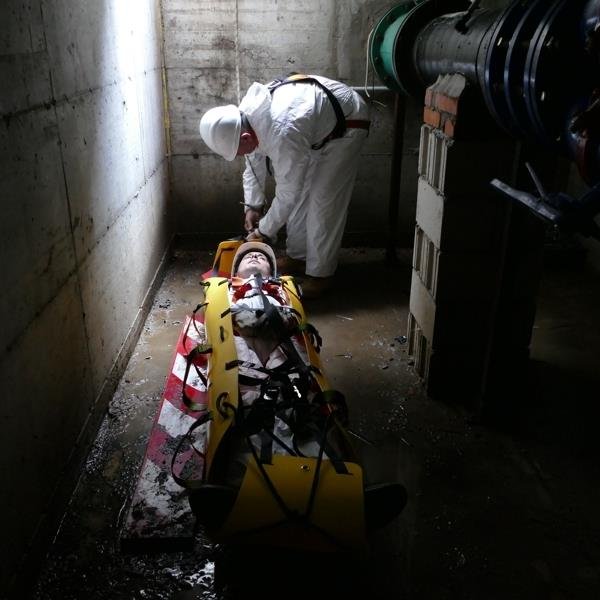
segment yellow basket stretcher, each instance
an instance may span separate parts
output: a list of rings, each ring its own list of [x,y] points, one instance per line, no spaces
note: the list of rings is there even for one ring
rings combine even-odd
[[[298,405],[288,398],[283,407],[299,421],[305,420],[303,431],[311,435],[319,450],[308,456],[289,447],[289,453],[263,452],[252,440],[268,438],[269,426],[256,425],[258,409],[243,406],[240,394],[234,327],[230,308],[229,281],[233,257],[242,241],[225,241],[219,245],[211,272],[204,275],[205,301],[203,305],[206,342],[194,355],[207,359],[208,406],[190,430],[205,429],[207,440],[202,453],[203,465],[201,479],[173,473],[174,480],[188,489],[191,506],[199,523],[214,541],[231,544],[271,545],[311,551],[351,551],[365,547],[367,530],[390,520],[402,510],[406,502],[406,492],[401,484],[385,484],[365,488],[362,469],[344,424],[346,420],[345,404],[340,393],[332,389],[322,369],[314,328],[308,325],[298,289],[292,277],[284,276],[277,279],[290,302],[297,324],[296,337],[304,346],[311,387],[313,392],[310,403],[292,386],[298,397]],[[232,462],[239,463],[244,456],[242,473],[233,484],[230,475]],[[260,406],[269,408],[268,400]]]

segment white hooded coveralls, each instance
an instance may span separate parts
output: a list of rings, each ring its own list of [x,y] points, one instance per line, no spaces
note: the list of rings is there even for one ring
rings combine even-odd
[[[265,204],[266,156],[271,159],[276,186],[274,199],[268,211],[259,223],[260,232],[273,239],[283,226],[287,224],[287,254],[292,258],[306,260],[306,274],[318,277],[329,277],[335,272],[350,200],[358,166],[360,149],[367,135],[364,129],[347,129],[343,137],[328,141],[320,150],[313,150],[312,146],[320,144],[334,129],[336,122],[334,110],[326,94],[315,84],[300,82],[282,85],[271,94],[268,87],[254,82],[238,107],[247,117],[258,138],[259,147],[246,157],[246,168],[243,175],[245,206],[258,209]],[[322,77],[312,76],[324,84],[336,96],[347,120],[364,120],[368,119],[368,108],[360,96],[345,84]]]

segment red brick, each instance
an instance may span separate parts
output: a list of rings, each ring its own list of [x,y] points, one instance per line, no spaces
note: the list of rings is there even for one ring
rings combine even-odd
[[[445,112],[456,116],[458,109],[458,97],[451,97],[444,94],[436,93],[435,98],[434,107],[441,112]]]
[[[455,118],[446,114],[443,126],[443,130],[446,135],[451,138],[455,138]]]
[[[438,128],[440,127],[441,120],[441,116],[439,112],[433,109],[426,106],[424,109],[423,119],[425,123],[433,127]]]

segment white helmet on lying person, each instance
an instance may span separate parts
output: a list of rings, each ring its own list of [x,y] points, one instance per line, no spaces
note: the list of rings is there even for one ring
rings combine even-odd
[[[254,241],[241,244],[233,258],[231,275],[245,279],[255,274],[260,274],[263,278],[276,277],[276,260],[275,255],[271,247],[263,242]]]

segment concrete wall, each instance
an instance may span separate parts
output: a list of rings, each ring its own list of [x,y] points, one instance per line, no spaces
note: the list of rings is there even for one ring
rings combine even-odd
[[[2,559],[0,563],[0,590],[4,590],[29,544],[58,514],[65,495],[73,486],[77,466],[113,387],[143,318],[148,295],[172,236],[167,215],[168,183],[163,107],[160,11],[157,0],[4,0],[0,5],[0,79],[3,83],[0,95],[0,193],[2,212],[0,223],[0,377],[1,501]]]
[[[230,163],[215,155],[203,144],[197,131],[201,114],[215,105],[232,103],[237,104],[253,81],[267,82],[292,70],[325,75],[353,85],[363,85],[365,75],[366,41],[370,29],[394,3],[375,0],[300,0],[289,2],[273,0],[162,0],[165,32],[165,54],[172,152],[172,192],[177,205],[178,231],[184,233],[198,233],[212,240],[222,235],[241,232],[242,212],[239,203],[242,199],[241,178],[243,158]],[[388,196],[392,147],[393,95],[385,94],[377,98],[388,106],[372,111],[373,126],[364,150],[347,227],[353,241],[384,242],[388,226]],[[400,214],[401,241],[409,246],[412,242],[416,188],[416,167],[421,107],[409,99]]]

